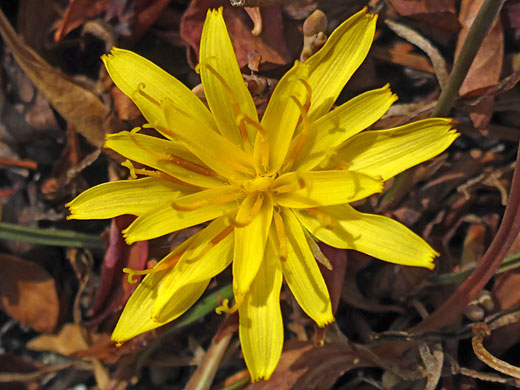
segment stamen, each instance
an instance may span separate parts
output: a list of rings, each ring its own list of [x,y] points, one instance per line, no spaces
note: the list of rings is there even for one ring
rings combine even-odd
[[[203,147],[199,144],[191,142],[190,140],[158,124],[154,124],[153,126],[160,131],[177,140],[185,144],[188,148],[197,149],[202,153],[211,155],[215,160],[220,160],[233,167],[237,171],[242,172],[248,175],[253,175],[253,171],[247,167],[242,165],[236,161],[220,154],[217,156],[214,151],[207,148]]]
[[[151,274],[166,270],[174,267],[178,262],[184,253],[184,251],[168,255],[164,260],[153,268],[142,270],[136,270],[129,268],[123,268],[123,272],[128,274],[128,283],[133,284],[138,283],[134,276]]]
[[[133,164],[130,160],[127,159],[127,160],[121,163],[122,166],[127,168],[129,171],[130,176],[134,179],[137,179],[136,170]]]
[[[326,268],[330,271],[334,270],[333,269],[332,265],[329,260],[323,253],[318,245],[306,230],[304,230],[305,236],[308,244],[315,259]]]
[[[231,217],[228,217],[231,225],[235,227],[244,227],[248,225],[253,221],[260,211],[263,203],[264,198],[264,194],[258,192],[257,197],[257,198],[251,209],[249,214],[245,220],[244,221],[240,221]]]
[[[238,298],[235,294],[235,301],[234,305],[230,308],[229,305],[229,301],[228,299],[224,299],[221,305],[216,308],[215,311],[217,314],[228,313],[226,314],[231,314],[237,311],[239,307],[242,303],[244,301],[245,295],[238,295]]]
[[[311,215],[317,218],[323,228],[330,230],[334,230],[337,226],[337,222],[328,214],[316,208],[308,208],[304,210]]]
[[[281,261],[287,260],[288,254],[288,241],[283,222],[281,216],[277,210],[273,214],[274,224],[275,222],[275,227],[279,243],[279,247],[278,249]]]
[[[137,90],[133,91],[132,94],[132,100],[136,100],[135,97],[136,94],[142,95],[144,98],[148,100],[155,105],[160,106],[160,103],[154,98],[145,92],[144,93],[144,88],[146,87],[145,83],[142,82],[137,85]]]
[[[292,183],[282,185],[278,187],[273,190],[275,193],[280,194],[287,193],[303,189],[307,186],[307,184],[304,177],[298,176],[297,177],[297,181]]]
[[[231,233],[233,232],[233,226],[227,226],[219,233],[215,237],[209,241],[203,249],[194,257],[190,257],[190,251],[191,247],[188,248],[185,255],[190,258],[186,261],[194,262],[200,259],[206,255],[208,251],[214,247]],[[195,249],[199,248],[197,245]]]
[[[179,211],[192,211],[196,209],[210,205],[221,204],[230,202],[238,199],[241,195],[241,193],[237,191],[236,193],[224,194],[221,195],[212,199],[206,199],[191,203],[191,204],[182,205],[175,201],[171,202],[171,207]]]
[[[141,169],[135,168],[133,164],[129,159],[124,162],[120,164],[129,169],[130,176],[134,179],[137,179],[137,175],[140,175],[157,178],[169,181],[173,183],[194,188],[200,188],[200,187],[180,180],[164,172],[145,169]]]
[[[135,127],[129,134],[132,141],[140,148],[153,155],[157,156],[158,158],[166,160],[175,164],[181,167],[191,171],[197,173],[207,176],[218,176],[215,172],[205,167],[189,161],[175,155],[168,153],[163,153],[153,150],[142,144],[135,136],[136,133],[140,131],[140,127]]]
[[[235,120],[246,149],[251,150],[251,145],[245,124],[243,119],[247,116],[242,114],[239,102],[235,98],[234,93],[232,89],[227,82],[211,65],[207,64],[200,64],[199,62],[199,66],[203,66],[207,69],[219,80],[227,94],[230,100],[231,106]]]
[[[301,151],[303,147],[307,142],[310,134],[310,126],[307,114],[308,107],[306,107],[307,103],[307,98],[305,103],[303,106],[294,96],[290,96],[299,109],[301,116],[301,121],[303,124],[303,128],[301,132],[297,135],[296,141],[294,145],[291,149],[285,163],[284,170],[289,170],[292,164]],[[308,100],[309,104],[310,106],[310,100]],[[308,86],[306,82],[304,84]],[[299,122],[297,126],[298,128]]]

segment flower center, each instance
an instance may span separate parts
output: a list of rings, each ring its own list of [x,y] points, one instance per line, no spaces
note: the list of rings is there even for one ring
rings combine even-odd
[[[244,180],[237,183],[246,193],[263,192],[267,191],[270,189],[276,176],[272,175],[270,176],[258,176],[252,179]]]

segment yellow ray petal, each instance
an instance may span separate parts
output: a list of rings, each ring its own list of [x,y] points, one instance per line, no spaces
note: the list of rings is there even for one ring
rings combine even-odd
[[[290,210],[283,208],[281,213],[283,220],[285,232],[287,236],[287,258],[281,262],[284,278],[300,306],[321,328],[334,321],[329,293],[323,277],[306,239],[304,232],[298,220]]]
[[[346,142],[337,152],[336,156],[331,159],[329,166],[339,165],[353,171],[382,177],[386,180],[409,168],[425,161],[443,152],[460,134],[451,128],[451,119],[433,118],[423,120],[388,130],[368,131],[357,135]]]
[[[339,107],[321,117],[311,124],[308,132],[300,132],[291,143],[291,150],[288,155],[295,154],[295,160],[292,166],[292,171],[307,171],[313,169],[333,151],[345,141],[354,135],[365,129],[380,119],[393,103],[397,100],[397,96],[392,93],[388,85],[381,88],[366,92],[348,101]]]
[[[239,302],[241,297],[247,293],[252,282],[261,264],[264,257],[264,252],[269,230],[271,224],[273,211],[273,203],[271,195],[259,193],[250,195],[244,200],[238,211],[236,219],[238,223],[248,225],[241,227],[235,227],[235,240],[233,270],[233,288],[236,300]]]
[[[154,178],[144,178],[136,180],[124,180],[104,183],[91,188],[83,192],[65,206],[68,207],[71,214],[67,219],[103,219],[112,218],[123,214],[142,215],[160,205],[168,202],[185,195],[192,193],[193,189],[188,188],[168,181]]]
[[[165,277],[171,272],[170,268],[148,274],[140,283],[129,299],[120,317],[112,335],[112,340],[118,342],[123,342],[132,338],[140,334],[164,325],[167,321],[161,322],[152,319],[152,313],[160,286],[166,281]],[[202,294],[210,280],[193,284],[181,290],[172,305],[189,308]],[[154,268],[158,268],[176,256],[180,256],[189,246],[197,236],[196,234],[185,241],[157,264]]]
[[[155,137],[123,131],[119,133],[107,135],[104,147],[112,150],[131,160],[159,170],[168,174],[186,183],[205,188],[222,186],[224,183],[216,175],[213,171],[204,166],[205,165],[182,146],[173,141],[166,140]],[[187,164],[183,164],[177,160],[184,160]]]
[[[312,56],[306,62],[310,69],[308,82],[313,92],[312,102],[309,113],[309,117],[312,121],[328,112],[346,83],[364,60],[371,46],[374,37],[377,18],[376,14],[368,14],[365,8],[344,22],[337,28],[333,32],[322,49]]]
[[[146,213],[135,220],[123,233],[127,243],[146,240],[159,237],[166,234],[211,220],[221,216],[228,215],[238,208],[237,201],[241,195],[234,187],[228,186],[223,187],[205,190],[179,198],[175,201],[170,203],[170,207],[163,205]]]
[[[266,250],[266,256],[259,269],[256,276],[244,301],[239,307],[239,333],[241,345],[245,361],[250,373],[252,382],[262,379],[268,380],[276,367],[282,351],[284,336],[282,317],[280,307],[280,293],[282,282],[282,274],[277,256],[272,244],[268,242]]]
[[[336,170],[332,171],[291,172],[283,175],[276,179],[273,185],[275,197],[275,203],[284,207],[297,208],[305,208],[347,203],[362,199],[375,193],[381,192],[383,188],[383,181],[364,174],[359,174],[355,172]]]
[[[175,78],[150,61],[139,55],[127,50],[113,48],[110,54],[104,55],[102,59],[110,76],[119,89],[134,101],[149,123],[162,121],[162,112],[160,108],[160,103],[164,98],[168,98],[185,110],[191,116],[197,118],[209,128],[216,129],[214,121],[209,111],[195,94]]]
[[[154,320],[161,322],[168,322],[180,316],[188,308],[175,304],[179,292],[190,285],[194,286],[201,282],[206,282],[224,270],[231,262],[233,258],[233,249],[234,235],[225,218],[219,218],[198,233],[180,259],[177,265],[165,276],[158,289],[158,296],[155,302],[153,313]]]
[[[274,172],[278,171],[286,156],[292,138],[305,106],[306,99],[310,98],[305,82],[308,75],[308,66],[297,61],[294,66],[284,75],[277,85],[270,99],[261,123],[266,133],[269,146],[269,161],[268,172]],[[257,143],[260,141],[257,136]]]
[[[170,100],[164,99],[162,105],[165,119],[168,125],[168,129],[161,129],[161,131],[180,141],[196,156],[208,166],[220,174],[228,178],[232,178],[246,175],[253,176],[255,173],[252,156],[247,154],[239,147],[223,136],[203,126],[197,118],[190,117],[184,114],[178,107],[174,106]]]
[[[439,254],[434,250],[420,237],[399,222],[383,216],[361,213],[348,205],[340,205],[316,209],[300,210],[294,212],[305,228],[321,241],[327,244],[338,248],[353,249],[359,251],[388,262],[405,265],[425,267],[430,269],[434,267],[433,261]]]
[[[217,10],[208,10],[201,37],[200,52],[200,75],[206,97],[221,134],[231,141],[235,145],[242,145],[244,138],[251,143],[254,139],[255,129],[244,122],[242,124],[243,128],[239,129],[240,121],[240,115],[246,116],[253,120],[258,121],[256,107],[243,79],[241,74],[222,14],[223,8],[221,7]]]

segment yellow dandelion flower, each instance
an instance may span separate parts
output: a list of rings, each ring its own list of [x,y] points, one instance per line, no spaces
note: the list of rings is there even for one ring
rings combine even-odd
[[[147,274],[129,300],[113,333],[113,341],[122,342],[178,318],[196,302],[213,278],[232,263],[234,304],[230,309],[225,301],[219,311],[239,311],[239,334],[244,357],[253,381],[269,378],[277,365],[283,346],[283,327],[279,299],[283,279],[303,309],[321,328],[334,320],[328,291],[313,254],[316,239],[334,247],[357,250],[391,263],[433,268],[433,260],[438,254],[423,240],[401,224],[383,216],[360,213],[348,204],[382,191],[385,180],[444,151],[458,136],[448,119],[428,119],[387,130],[361,132],[380,118],[397,98],[387,86],[364,93],[331,110],[344,85],[364,60],[373,40],[377,16],[363,10],[349,18],[334,31],[323,48],[304,63],[297,62],[278,83],[261,120],[240,72],[220,8],[208,12],[201,37],[199,70],[209,110],[187,87],[152,63],[129,50],[115,49],[102,60],[116,85],[136,103],[151,128],[156,129],[164,138],[140,134],[139,128],[107,136],[105,146],[126,157],[132,179],[102,184],[85,191],[68,204],[72,219],[99,219],[131,214],[138,217],[123,233],[128,243],[151,239],[211,220],[208,226],[184,242],[151,270],[129,272],[133,274]],[[134,161],[148,168],[135,168]]]

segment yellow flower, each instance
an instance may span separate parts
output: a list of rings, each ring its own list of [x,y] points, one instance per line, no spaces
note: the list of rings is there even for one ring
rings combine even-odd
[[[282,281],[286,282],[302,309],[322,328],[334,320],[328,291],[313,254],[319,252],[315,239],[335,247],[357,250],[392,263],[433,268],[433,259],[438,255],[426,242],[399,223],[383,216],[360,213],[348,204],[382,191],[385,180],[444,151],[458,136],[448,119],[429,119],[386,130],[361,132],[379,119],[397,98],[387,86],[367,92],[331,110],[345,84],[365,58],[373,40],[377,16],[360,11],[338,27],[321,50],[304,63],[296,62],[276,86],[263,117],[259,120],[253,100],[242,78],[220,9],[208,12],[201,37],[199,70],[209,109],[186,87],[154,64],[130,51],[115,49],[102,59],[114,83],[136,103],[152,129],[156,129],[164,138],[141,134],[138,129],[108,135],[104,146],[147,168],[136,168],[129,160],[125,163],[134,179],[101,184],[86,191],[68,204],[72,219],[98,219],[130,214],[138,217],[123,233],[128,243],[151,239],[208,221],[212,222],[165,257],[152,270],[127,272],[147,275],[130,298],[113,334],[113,340],[121,342],[174,320],[191,307],[204,292],[212,278],[232,263],[234,304],[230,309],[225,301],[219,311],[239,311],[239,333],[244,357],[253,381],[270,378],[280,357],[284,338],[279,299]]]

